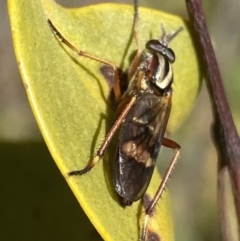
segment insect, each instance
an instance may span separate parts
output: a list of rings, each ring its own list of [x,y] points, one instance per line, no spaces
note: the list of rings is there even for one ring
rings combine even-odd
[[[112,68],[114,77],[113,90],[115,102],[117,103],[117,117],[115,122],[91,162],[84,168],[80,170],[75,170],[68,173],[68,176],[81,175],[90,171],[99,161],[104,154],[115,133],[119,130],[119,139],[114,163],[113,174],[113,183],[117,194],[118,194],[121,205],[128,206],[143,197],[147,189],[151,179],[161,145],[174,149],[175,153],[155,195],[145,210],[146,214],[145,219],[141,233],[141,240],[146,240],[148,219],[151,218],[158,200],[162,194],[168,179],[180,154],[180,146],[175,142],[164,137],[165,132],[171,108],[173,75],[172,64],[175,60],[175,55],[172,49],[168,47],[169,42],[183,29],[181,28],[168,34],[161,25],[162,35],[159,39],[152,39],[147,41],[144,52],[140,48],[139,39],[137,34],[139,17],[138,10],[138,1],[134,0],[134,11],[133,34],[137,47],[137,52],[129,70],[125,85],[127,88],[122,88],[119,72],[117,67],[112,63],[103,59],[77,49],[67,40],[62,35],[55,27],[49,19],[48,22],[51,28],[60,41],[61,41],[79,55],[85,57],[95,60]]]

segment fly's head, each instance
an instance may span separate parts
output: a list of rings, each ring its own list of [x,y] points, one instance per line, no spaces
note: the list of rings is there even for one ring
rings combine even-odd
[[[175,31],[173,31],[167,34],[162,24],[161,26],[162,32],[162,36],[158,39],[153,39],[149,40],[146,44],[146,53],[144,57],[145,59],[145,63],[146,75],[150,85],[159,88],[160,92],[170,89],[173,81],[173,73],[171,65],[175,60],[175,56],[174,52],[168,45],[171,40],[183,29],[182,27]]]

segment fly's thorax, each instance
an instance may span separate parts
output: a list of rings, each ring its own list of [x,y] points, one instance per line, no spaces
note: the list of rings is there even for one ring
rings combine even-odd
[[[151,93],[160,96],[164,95],[170,88],[171,90],[171,85],[173,81],[173,70],[171,64],[167,58],[167,57],[159,53],[153,53],[149,50],[146,50],[142,55],[142,59],[136,72],[131,79],[127,90],[123,96],[123,99],[129,96],[137,95],[141,93]]]
[[[160,89],[160,93],[161,92],[170,87],[173,81],[173,72],[171,64],[167,58],[163,55],[159,53],[153,53],[155,54],[151,54],[151,58],[147,58],[149,59],[148,63],[149,77],[149,81],[151,85],[151,86],[155,85]]]
[[[171,64],[169,60],[166,56],[161,53],[155,52],[152,50],[146,49],[142,56],[142,60],[139,69],[139,73],[141,70],[144,74],[140,82],[141,91],[145,91],[153,93],[158,96],[162,96],[164,93],[170,89],[173,81],[173,70]]]

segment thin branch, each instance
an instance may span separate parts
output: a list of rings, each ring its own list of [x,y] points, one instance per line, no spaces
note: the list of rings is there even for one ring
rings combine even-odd
[[[206,82],[212,106],[214,117],[214,121],[212,129],[212,136],[218,152],[219,170],[219,174],[224,167],[228,168],[233,186],[233,191],[237,214],[238,220],[238,225],[240,228],[240,141],[232,116],[225,94],[219,69],[206,24],[204,13],[202,7],[201,0],[186,0],[186,3],[190,21],[193,25],[195,34],[197,39],[200,52],[206,77]]]

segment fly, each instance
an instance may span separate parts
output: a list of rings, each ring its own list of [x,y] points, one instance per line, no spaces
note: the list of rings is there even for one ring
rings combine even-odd
[[[144,52],[140,48],[139,40],[137,32],[139,19],[138,10],[138,1],[134,0],[134,11],[133,34],[137,47],[137,52],[129,70],[127,79],[124,85],[128,87],[123,89],[118,68],[112,63],[103,59],[77,49],[67,40],[66,40],[48,18],[48,22],[55,35],[66,45],[79,55],[85,57],[92,59],[112,68],[114,81],[113,86],[114,100],[117,104],[117,117],[115,123],[106,135],[105,139],[89,164],[84,168],[80,170],[75,170],[68,173],[69,176],[80,175],[87,173],[97,164],[104,154],[115,133],[119,130],[119,139],[114,163],[113,174],[113,181],[116,192],[122,206],[128,206],[143,197],[149,185],[160,149],[161,145],[175,150],[175,153],[165,173],[158,189],[154,197],[146,208],[146,212],[145,219],[141,234],[141,240],[146,240],[148,232],[147,226],[149,217],[150,219],[158,200],[162,194],[169,177],[180,154],[180,145],[173,141],[164,137],[170,113],[171,107],[173,75],[172,64],[175,60],[175,55],[172,49],[168,47],[169,42],[183,29],[181,28],[168,34],[161,25],[162,35],[159,39],[152,39],[147,41]]]

